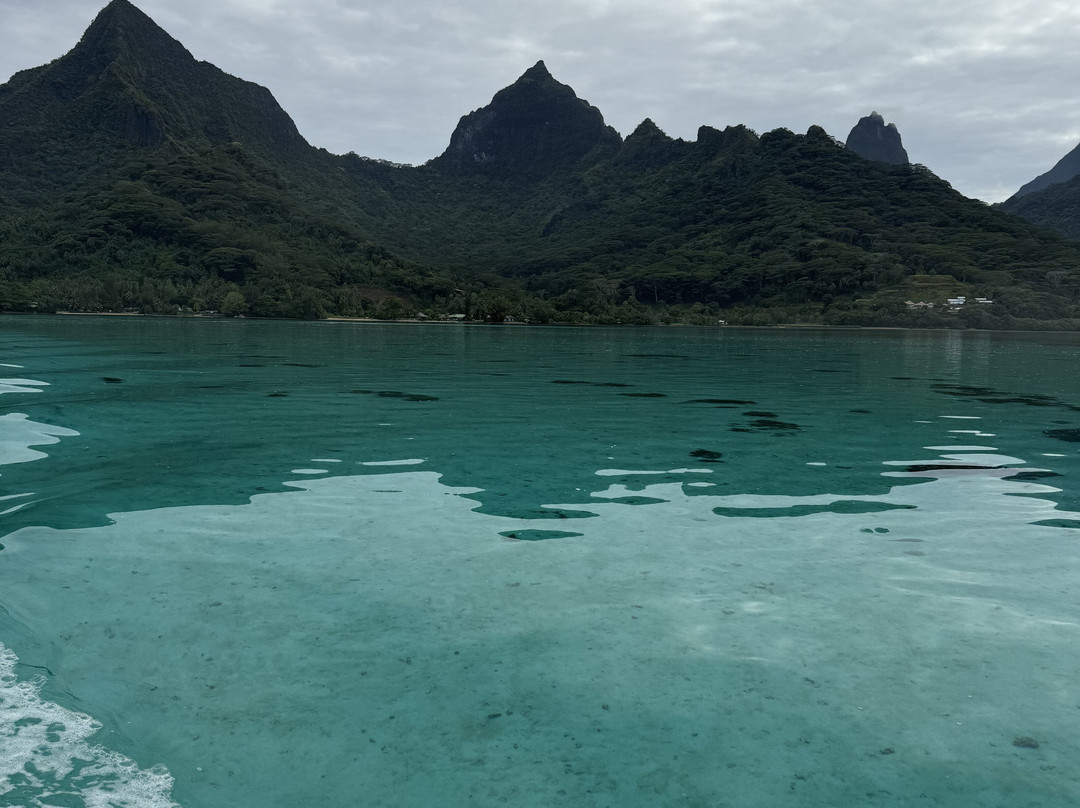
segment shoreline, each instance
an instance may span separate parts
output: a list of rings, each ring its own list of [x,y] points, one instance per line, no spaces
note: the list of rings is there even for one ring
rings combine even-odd
[[[559,328],[575,327],[586,328],[698,328],[714,330],[774,330],[807,331],[814,330],[852,332],[863,331],[1013,334],[1080,334],[1080,329],[995,329],[918,327],[877,325],[836,325],[809,323],[781,323],[769,325],[717,324],[704,325],[683,323],[629,324],[565,323],[530,323],[517,321],[497,323],[475,320],[455,320],[402,318],[387,320],[360,317],[330,316],[316,320],[244,316],[230,317],[218,314],[187,313],[183,314],[146,314],[139,312],[85,312],[61,310],[53,312],[2,311],[0,316],[28,316],[144,318],[150,319],[222,321],[227,320],[270,322],[320,322],[366,324],[477,327],[507,327],[522,326],[538,328],[552,327]]]

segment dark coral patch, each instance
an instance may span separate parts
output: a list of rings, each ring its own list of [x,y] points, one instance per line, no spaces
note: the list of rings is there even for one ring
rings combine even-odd
[[[953,464],[944,463],[940,464],[916,464],[908,466],[905,470],[910,473],[956,470],[996,470],[1002,468],[1001,466],[982,465],[974,464]]]
[[[1080,442],[1080,429],[1071,428],[1067,429],[1055,429],[1047,430],[1043,433],[1048,437],[1067,442]]]
[[[602,387],[625,388],[633,386],[633,385],[625,383],[603,382],[599,382],[583,380],[563,380],[553,380],[552,383],[566,385],[580,385]]]
[[[771,431],[788,432],[800,430],[802,428],[797,424],[775,420],[776,419],[761,418],[750,423],[751,428],[761,431]]]
[[[721,462],[722,454],[723,453],[707,449],[700,448],[690,452],[691,456],[698,459],[701,462],[708,462],[712,463]]]
[[[845,514],[859,514],[874,513],[904,509],[914,509],[916,506],[857,500],[840,500],[832,503],[821,505],[800,505],[784,508],[714,508],[713,512],[719,516],[768,518],[783,517],[798,517],[824,513]]]
[[[530,530],[521,530],[501,532],[500,535],[510,539],[522,541],[535,541],[566,538],[579,537],[583,536],[584,534],[573,532],[532,529]]]
[[[1037,407],[1061,407],[1074,410],[1078,408],[1052,396],[1037,394],[1014,394],[985,387],[970,386],[938,383],[931,385],[931,389],[946,395],[973,398],[981,402],[991,404],[1018,404]]]
[[[361,394],[374,395],[385,398],[393,398],[408,401],[418,402],[437,401],[438,397],[429,396],[420,394],[407,393],[400,391],[380,391],[364,389],[350,391],[355,394]]]
[[[1018,473],[1008,476],[1007,479],[1022,481],[1035,481],[1043,479],[1064,476],[1057,472],[1041,470],[1042,471],[1019,471]]]

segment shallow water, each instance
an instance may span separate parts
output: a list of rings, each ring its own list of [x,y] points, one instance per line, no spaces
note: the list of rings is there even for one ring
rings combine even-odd
[[[0,318],[0,545],[0,805],[343,805],[736,806],[889,804],[1074,806],[1080,797],[1077,758],[1077,471],[1080,337],[970,333],[516,328],[15,317]]]

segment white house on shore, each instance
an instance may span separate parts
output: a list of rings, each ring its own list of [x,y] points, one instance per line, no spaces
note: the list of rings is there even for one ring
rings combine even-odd
[[[968,302],[966,296],[960,296],[947,299],[947,303],[951,310],[957,310],[965,306]],[[973,302],[978,305],[983,305],[992,304],[994,300],[984,297],[976,297]]]

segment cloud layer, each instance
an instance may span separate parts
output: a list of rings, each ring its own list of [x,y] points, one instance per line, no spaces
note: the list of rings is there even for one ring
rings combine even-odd
[[[182,5],[163,0],[133,1],[197,56],[233,74],[268,86],[313,145],[406,163],[421,163],[442,152],[459,117],[480,106],[541,58],[559,80],[602,110],[608,122],[625,135],[647,116],[672,136],[693,139],[699,125],[744,124],[760,132],[783,126],[801,132],[816,123],[841,140],[860,117],[875,109],[899,128],[912,161],[925,164],[968,196],[996,202],[1051,166],[1080,141],[1080,111],[1070,96],[1080,77],[1080,62],[1071,56],[1080,33],[1080,7],[1057,0],[956,0],[944,6],[933,0],[864,0],[856,5],[846,0],[624,0],[407,0],[396,5],[345,0],[188,0]],[[0,0],[6,46],[0,53],[0,82],[17,70],[43,64],[70,49],[106,0]]]

